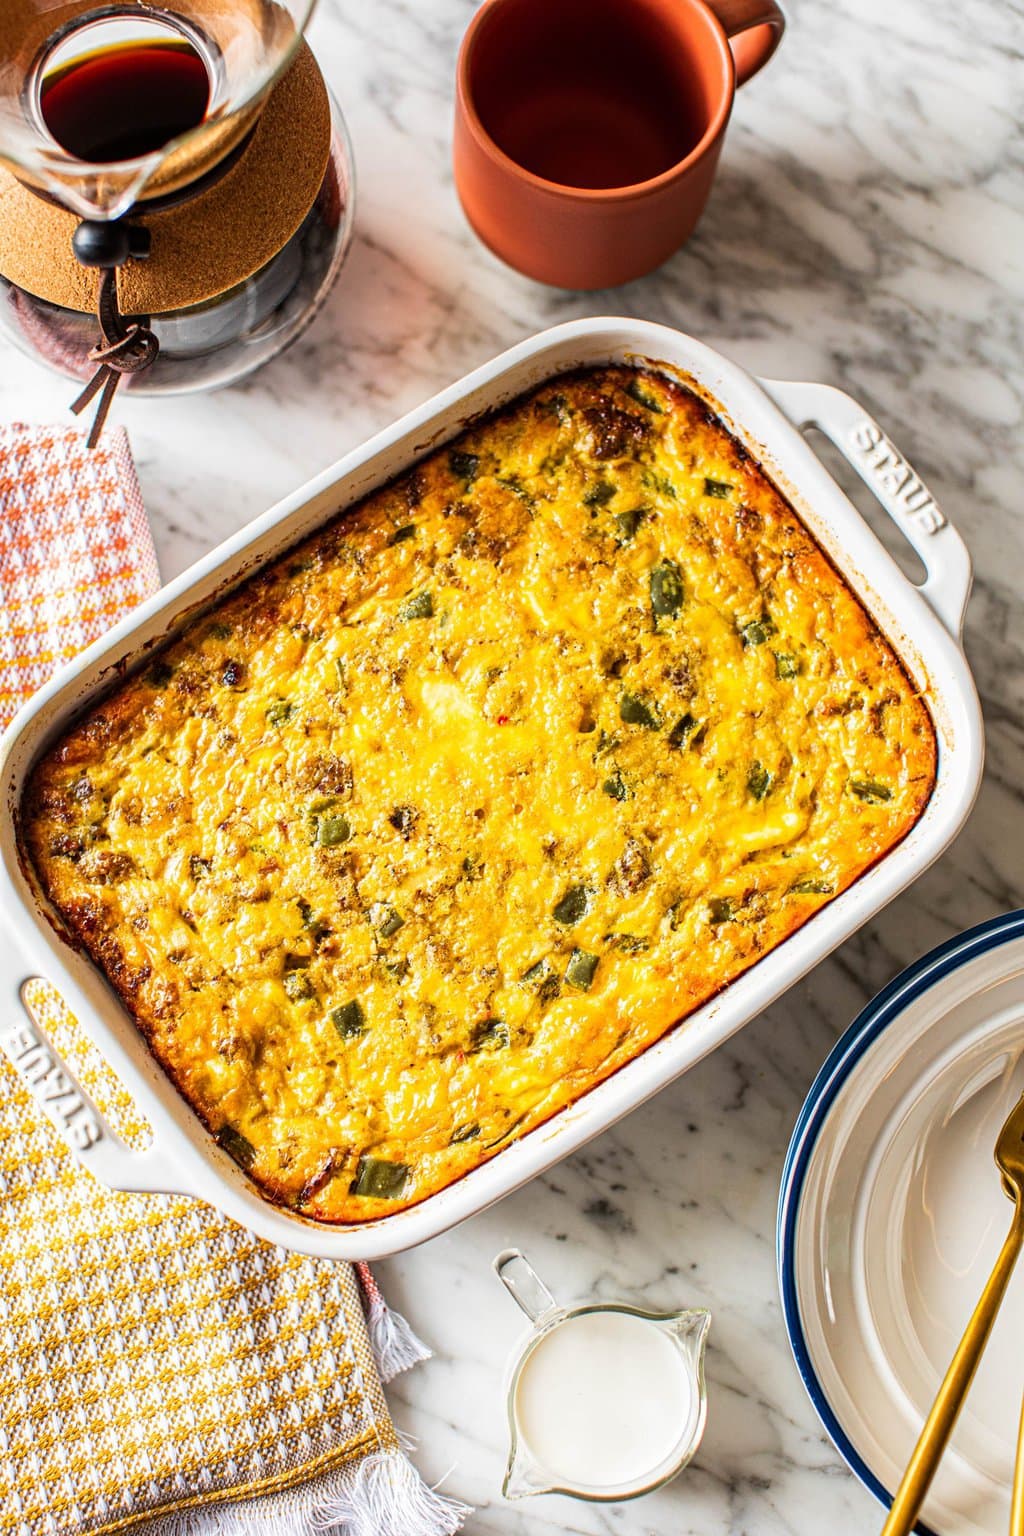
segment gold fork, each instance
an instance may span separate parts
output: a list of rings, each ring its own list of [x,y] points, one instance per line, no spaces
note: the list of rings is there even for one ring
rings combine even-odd
[[[972,1382],[1024,1241],[1024,1094],[1001,1128],[995,1149],[995,1161],[1000,1170],[1004,1192],[1014,1201],[1014,1213],[1010,1229],[988,1280],[947,1371],[898,1488],[880,1536],[907,1536],[913,1527]],[[1015,1491],[1015,1516],[1020,1524],[1011,1530],[1011,1536],[1024,1536],[1024,1488]],[[1019,1466],[1015,1484],[1023,1474]]]
[[[1021,1419],[1018,1436],[1013,1485],[1009,1536],[1024,1536],[1024,1403],[1022,1403]]]

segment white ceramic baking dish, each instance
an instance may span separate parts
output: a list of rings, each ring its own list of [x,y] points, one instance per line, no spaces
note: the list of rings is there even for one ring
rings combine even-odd
[[[4,813],[1,842],[0,897],[6,917],[4,972],[10,989],[0,1043],[50,1118],[86,1166],[105,1184],[121,1190],[180,1192],[202,1197],[265,1238],[308,1254],[345,1259],[382,1257],[424,1241],[490,1204],[572,1152],[683,1072],[756,1015],[916,878],[948,846],[969,813],[982,768],[982,731],[976,692],[959,643],[971,565],[964,543],[875,422],[846,395],[820,385],[757,381],[712,349],[669,328],[623,319],[591,319],[559,326],[516,346],[374,437],[204,558],[61,672],[22,710],[3,740],[0,767]],[[928,807],[907,838],[856,883],[710,1002],[586,1096],[458,1181],[413,1207],[352,1227],[317,1224],[269,1202],[219,1147],[152,1058],[135,1024],[96,968],[67,942],[19,856],[15,826],[23,781],[35,758],[84,705],[228,587],[459,431],[469,418],[512,399],[558,372],[582,365],[643,359],[680,374],[716,407],[792,503],[884,630],[929,703],[940,742],[937,781]],[[153,1136],[147,1151],[132,1151],[121,1141],[23,1009],[20,987],[31,974],[51,979],[151,1123]],[[904,575],[818,460],[799,429],[812,423],[826,432],[858,471],[919,554],[928,576],[917,588]]]

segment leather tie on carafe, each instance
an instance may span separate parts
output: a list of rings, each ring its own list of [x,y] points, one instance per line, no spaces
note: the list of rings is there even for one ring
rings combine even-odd
[[[149,232],[142,227],[85,220],[75,231],[72,246],[81,265],[97,267],[101,270],[96,311],[102,338],[88,353],[89,360],[97,364],[96,371],[69,409],[79,415],[99,393],[99,403],[86,441],[91,450],[98,442],[118,385],[124,375],[140,372],[151,366],[159,351],[158,338],[143,320],[128,320],[119,311],[117,291],[117,270],[129,257],[140,260],[149,255]]]

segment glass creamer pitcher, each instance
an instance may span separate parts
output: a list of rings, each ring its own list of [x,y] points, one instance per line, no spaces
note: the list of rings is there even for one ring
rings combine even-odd
[[[532,1331],[511,1362],[507,1388],[511,1449],[502,1492],[511,1499],[542,1493],[559,1493],[594,1501],[622,1501],[653,1491],[675,1477],[693,1457],[704,1433],[707,1405],[703,1363],[710,1313],[702,1308],[655,1314],[624,1303],[595,1303],[567,1309],[559,1305],[520,1251],[511,1249],[495,1258],[494,1269],[532,1325]]]

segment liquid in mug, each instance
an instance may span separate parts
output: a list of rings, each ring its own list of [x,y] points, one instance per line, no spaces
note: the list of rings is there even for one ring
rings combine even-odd
[[[595,190],[635,185],[661,175],[686,157],[702,138],[708,116],[698,80],[689,78],[687,63],[647,9],[618,0],[561,0],[545,11],[542,32],[510,25],[485,32],[478,45],[476,91],[485,130],[509,157],[529,172],[563,186]]]
[[[518,1431],[553,1484],[598,1489],[640,1488],[674,1454],[695,1413],[695,1388],[690,1371],[674,1340],[654,1323],[628,1313],[604,1309],[570,1317],[542,1338],[525,1362],[516,1387],[514,1410]]]

